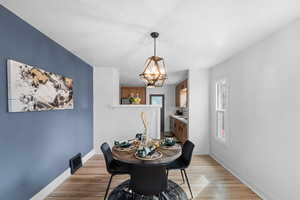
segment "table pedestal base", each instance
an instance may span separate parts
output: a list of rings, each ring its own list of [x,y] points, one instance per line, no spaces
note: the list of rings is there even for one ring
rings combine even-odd
[[[182,188],[177,184],[174,182],[170,180],[168,180],[168,188],[164,193],[161,198],[163,200],[188,200],[188,198],[186,194]],[[132,193],[129,189],[129,180],[127,180],[115,188],[110,194],[108,199],[111,200],[132,200]],[[136,194],[134,194],[135,200],[158,200],[158,196],[144,196]]]

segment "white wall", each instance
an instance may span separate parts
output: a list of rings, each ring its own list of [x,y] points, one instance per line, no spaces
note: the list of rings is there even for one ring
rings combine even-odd
[[[195,148],[194,152],[197,154],[209,154],[209,69],[200,69],[198,70],[189,70],[188,86],[189,116],[189,137],[191,141],[195,143]]]
[[[114,138],[114,131],[115,123],[113,119],[113,114],[111,110],[111,106],[116,102],[116,100],[119,96],[119,92],[116,92],[116,87],[119,83],[119,79],[118,70],[111,68],[102,68],[94,67],[93,77],[94,97],[94,148],[98,154],[100,151],[100,146],[103,142],[107,141],[111,142]]]
[[[143,125],[140,116],[140,112],[146,112],[147,117],[150,123],[150,128],[149,133],[152,137],[156,138],[160,136],[160,108],[142,107],[137,107],[133,106],[129,107],[112,106],[119,104],[119,74],[117,70],[113,68],[107,68],[95,67],[94,70],[94,147],[97,153],[101,152],[100,151],[100,146],[103,142],[107,142],[111,145],[113,144],[114,140],[129,139],[133,138],[139,132],[143,130]]]
[[[161,88],[147,88],[146,90],[147,96],[146,103],[149,104],[150,104],[150,95],[153,94],[164,94],[165,98],[165,132],[171,131],[170,130],[170,115],[174,114],[176,111],[175,98],[175,91],[176,85],[166,85]]]
[[[299,171],[300,163],[299,155],[300,149],[299,119],[300,111],[300,20],[298,20],[282,30],[221,64],[215,67],[211,71],[211,125],[212,129],[211,140],[211,153],[219,159],[231,170],[247,182],[266,199],[279,200],[287,199],[290,200],[296,200],[300,199],[300,175]],[[215,80],[223,77],[228,78],[230,86],[229,111],[229,120],[227,125],[229,126],[228,143],[225,145],[215,140],[215,114],[214,110],[215,106]]]

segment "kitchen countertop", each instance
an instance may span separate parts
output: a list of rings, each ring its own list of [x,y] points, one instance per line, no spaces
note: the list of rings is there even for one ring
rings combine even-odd
[[[140,104],[122,104],[118,105],[112,105],[112,108],[161,108],[161,107],[160,105],[156,105]]]
[[[172,115],[170,116],[186,124],[188,124],[188,119],[185,119],[184,117],[177,115]]]

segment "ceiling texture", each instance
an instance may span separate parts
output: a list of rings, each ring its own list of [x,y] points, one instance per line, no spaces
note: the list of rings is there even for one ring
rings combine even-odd
[[[153,54],[153,39],[149,36],[150,32],[156,31],[160,33],[157,43],[157,49],[158,55],[164,57],[169,78],[166,84],[173,84],[179,81],[185,75],[188,69],[209,68],[221,62],[252,44],[265,38],[300,16],[300,0],[162,0],[50,0],[0,0],[0,3],[33,26],[70,51],[95,67],[114,67],[120,69],[120,78],[121,84],[133,85],[142,83],[137,76],[143,71],[145,59]]]

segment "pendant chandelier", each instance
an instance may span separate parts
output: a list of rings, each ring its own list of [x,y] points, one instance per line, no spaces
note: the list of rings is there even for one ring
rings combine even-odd
[[[156,32],[152,32],[150,35],[154,40],[154,55],[148,58],[145,63],[145,68],[143,72],[139,75],[141,79],[145,82],[147,88],[162,87],[164,83],[167,78],[166,70],[165,68],[164,59],[158,56],[156,56],[156,37],[157,39],[159,35],[160,34]]]

